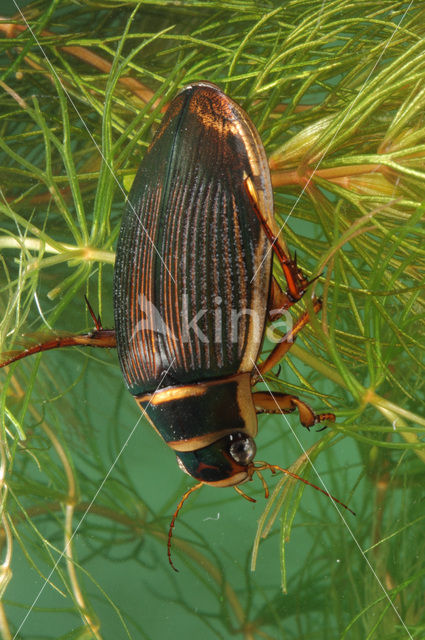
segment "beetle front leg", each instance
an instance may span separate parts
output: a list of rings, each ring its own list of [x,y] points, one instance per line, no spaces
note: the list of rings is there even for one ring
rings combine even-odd
[[[336,417],[331,413],[315,414],[309,405],[300,400],[297,396],[275,392],[260,391],[252,394],[253,399],[257,414],[264,413],[274,414],[283,413],[285,414],[290,413],[298,409],[301,424],[308,429],[314,425],[325,420],[334,421]]]

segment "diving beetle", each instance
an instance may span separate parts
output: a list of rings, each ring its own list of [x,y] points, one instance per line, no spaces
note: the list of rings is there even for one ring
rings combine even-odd
[[[113,288],[115,330],[105,330],[91,310],[97,328],[92,333],[50,339],[9,358],[1,366],[35,352],[64,346],[81,345],[117,348],[122,373],[128,389],[154,429],[175,452],[181,469],[198,481],[181,499],[169,529],[168,554],[172,566],[170,550],[172,530],[178,512],[188,495],[204,484],[234,488],[245,496],[238,486],[267,468],[295,475],[276,465],[255,462],[258,413],[288,413],[298,409],[301,423],[308,428],[317,423],[335,418],[331,413],[316,415],[310,407],[293,395],[252,390],[254,384],[279,362],[310,317],[305,312],[261,364],[257,364],[271,312],[277,317],[301,299],[310,283],[280,241],[275,228],[271,179],[265,151],[258,133],[245,111],[212,83],[200,82],[187,85],[171,102],[138,171],[126,204],[117,246]],[[277,257],[288,285],[284,293],[272,275],[273,254]],[[320,300],[312,300],[315,313],[320,310]]]

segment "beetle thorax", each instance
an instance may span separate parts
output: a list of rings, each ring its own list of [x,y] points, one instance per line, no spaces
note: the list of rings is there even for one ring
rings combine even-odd
[[[169,387],[154,394],[136,397],[137,402],[156,430],[167,443],[177,453],[180,465],[187,473],[204,482],[220,486],[232,486],[248,479],[248,466],[252,461],[255,451],[254,439],[257,432],[257,419],[251,391],[251,377],[248,372],[226,378],[208,381],[190,385]]]

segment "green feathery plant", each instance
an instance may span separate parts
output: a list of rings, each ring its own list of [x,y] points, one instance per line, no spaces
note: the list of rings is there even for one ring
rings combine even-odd
[[[257,482],[246,489],[259,500],[252,506],[229,490],[204,488],[184,507],[173,540],[178,576],[168,566],[165,548],[170,514],[189,481],[176,467],[174,456],[143,421],[132,433],[140,415],[123,385],[114,353],[77,350],[40,354],[0,371],[2,536],[0,628],[2,638],[152,638],[201,634],[206,638],[380,639],[423,638],[425,634],[424,602],[425,550],[422,486],[425,482],[424,341],[425,43],[425,10],[422,3],[383,0],[213,1],[38,1],[19,11],[20,2],[10,1],[10,15],[0,22],[0,196],[0,332],[2,352],[22,347],[22,335],[87,330],[92,324],[82,297],[86,294],[101,315],[104,326],[112,326],[112,265],[125,195],[167,103],[181,86],[195,80],[214,81],[245,108],[260,131],[270,160],[277,218],[288,246],[309,276],[322,275],[313,288],[323,299],[323,311],[300,336],[277,374],[266,379],[273,389],[297,393],[319,411],[334,411],[338,420],[321,434],[305,433],[295,416],[260,417],[259,458],[289,467],[321,487],[315,469],[330,491],[355,509],[358,517],[336,512],[333,504],[320,494],[286,478],[267,478],[272,494],[266,503]]]

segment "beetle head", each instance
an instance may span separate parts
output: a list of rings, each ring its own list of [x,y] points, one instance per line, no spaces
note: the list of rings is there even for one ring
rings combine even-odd
[[[250,469],[256,453],[256,447],[254,439],[249,435],[241,431],[237,431],[227,435],[207,446],[193,451],[177,451],[177,460],[180,468],[185,472],[201,482],[215,486],[222,487],[238,485],[250,479],[252,475]]]

